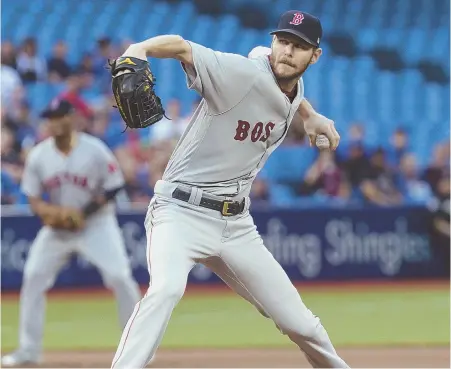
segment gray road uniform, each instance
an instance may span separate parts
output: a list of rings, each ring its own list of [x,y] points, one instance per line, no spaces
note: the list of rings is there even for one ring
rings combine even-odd
[[[39,231],[32,245],[25,265],[20,305],[20,349],[30,353],[30,357],[36,357],[41,351],[45,311],[45,293],[54,283],[57,275],[73,253],[78,253],[99,269],[104,281],[115,293],[118,303],[120,321],[124,327],[141,295],[138,286],[132,277],[131,270],[121,232],[115,214],[114,205],[108,204],[86,220],[86,227],[78,232],[58,230],[45,226]],[[81,209],[91,201],[94,195],[123,186],[124,180],[117,162],[112,153],[101,140],[80,132],[76,145],[70,154],[66,156],[57,149],[53,138],[49,138],[40,143],[31,150],[26,163],[22,183],[23,192],[28,196],[39,197],[44,191],[49,194],[51,203]]]
[[[204,97],[173,153],[162,179],[155,186],[155,195],[149,206],[146,221],[148,249],[147,253],[151,283],[146,295],[136,307],[124,331],[112,364],[113,368],[142,368],[153,356],[162,339],[173,309],[184,293],[188,274],[197,262],[208,266],[233,289],[257,308],[260,312],[274,321],[278,328],[304,351],[312,365],[320,367],[347,367],[346,363],[338,356],[318,318],[307,308],[285,272],[264,245],[249,212],[249,194],[253,180],[269,156],[283,140],[304,95],[302,79],[297,86],[297,94],[292,103],[279,88],[266,56],[250,60],[239,55],[217,52],[197,44],[191,43],[195,68],[185,67],[189,87]]]

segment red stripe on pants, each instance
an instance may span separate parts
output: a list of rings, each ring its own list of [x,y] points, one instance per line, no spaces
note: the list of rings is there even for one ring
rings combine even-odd
[[[141,305],[142,299],[138,302],[138,306],[135,312],[128,328],[126,336],[122,346],[122,348],[118,357],[112,365],[112,369],[113,368],[119,360],[122,355],[123,352],[130,333],[131,329],[136,317],[138,314]],[[149,238],[148,251],[149,249],[148,256],[148,260],[149,270],[150,268],[150,253],[151,241],[153,226],[153,213],[154,207],[152,207],[151,213],[151,217],[149,233]],[[145,298],[147,294],[147,291],[144,297]]]

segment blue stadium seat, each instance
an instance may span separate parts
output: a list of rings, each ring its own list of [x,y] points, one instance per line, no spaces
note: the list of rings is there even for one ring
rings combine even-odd
[[[303,179],[305,173],[313,162],[317,154],[317,151],[307,146],[289,145],[281,145],[269,158],[266,164],[266,173],[271,180],[279,183],[299,181]]]
[[[364,28],[357,34],[355,39],[359,47],[362,51],[367,51],[372,49],[375,48],[378,43],[380,39],[380,35],[376,29],[370,28]]]
[[[289,207],[293,205],[293,200],[295,199],[295,195],[293,189],[288,186],[281,184],[275,184],[271,185],[269,189],[269,199],[271,203],[275,206],[284,207]]]
[[[221,51],[235,52],[245,55],[256,45],[270,45],[269,31],[275,27],[279,14],[289,9],[301,9],[319,16],[322,20],[325,36],[339,31],[360,29],[358,33],[352,32],[359,52],[355,58],[345,58],[332,54],[326,36],[323,41],[323,54],[318,64],[310,67],[304,78],[306,96],[320,112],[334,119],[341,129],[346,129],[351,121],[362,120],[373,143],[382,143],[394,124],[401,123],[410,127],[418,155],[428,155],[433,144],[449,131],[449,85],[437,85],[426,82],[416,67],[419,62],[427,59],[449,70],[449,2],[440,0],[380,0],[376,1],[348,0],[287,0],[283,1],[263,0],[239,0],[221,1],[230,13],[215,17],[197,13],[194,3],[186,0],[175,2],[144,0],[131,0],[126,2],[115,0],[81,0],[77,1],[67,0],[16,0],[2,3],[2,39],[19,43],[31,35],[38,39],[40,56],[49,56],[56,41],[61,38],[69,44],[69,60],[71,64],[77,63],[82,54],[93,49],[97,38],[107,36],[117,42],[129,38],[137,41],[162,33],[173,33]],[[174,97],[181,99],[183,110],[187,113],[196,94],[185,87],[184,73],[177,61],[152,59],[152,68],[158,77],[156,89],[165,102]],[[268,166],[277,180],[300,179],[313,158],[315,150],[300,148],[294,149],[282,146],[268,159]],[[267,12],[272,25],[262,32],[243,28],[232,11],[247,2]],[[397,73],[380,71],[368,52],[379,46],[396,49],[409,67]],[[41,110],[62,87],[40,83],[26,87],[33,112]],[[426,54],[421,45],[427,45],[428,50]],[[424,127],[435,127],[430,133]],[[286,189],[274,190],[289,193]],[[96,94],[95,89],[87,94]]]

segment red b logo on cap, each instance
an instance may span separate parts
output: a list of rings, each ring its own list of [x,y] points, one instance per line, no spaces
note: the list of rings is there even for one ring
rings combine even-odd
[[[304,18],[304,15],[301,13],[295,13],[295,14],[292,20],[289,24],[297,25],[301,24]]]

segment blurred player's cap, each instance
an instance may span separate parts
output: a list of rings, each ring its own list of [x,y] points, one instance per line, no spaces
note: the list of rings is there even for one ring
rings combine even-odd
[[[74,107],[67,100],[61,99],[54,99],[44,111],[41,115],[41,117],[46,118],[59,118],[71,113],[74,111]]]
[[[270,33],[272,35],[279,33],[289,33],[297,36],[315,47],[319,47],[322,36],[322,28],[320,20],[316,17],[308,13],[295,10],[291,10],[286,12],[281,16],[278,24],[278,28]]]

